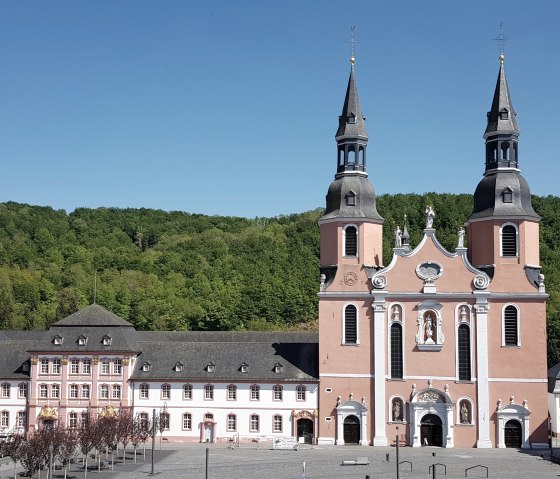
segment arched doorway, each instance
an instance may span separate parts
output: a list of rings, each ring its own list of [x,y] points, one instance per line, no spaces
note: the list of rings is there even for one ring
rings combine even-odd
[[[297,421],[297,438],[303,437],[306,444],[311,444],[313,437],[313,429],[314,425],[312,420],[303,418]]]
[[[422,418],[421,423],[421,446],[428,446],[443,447],[443,439],[442,422],[440,417],[434,414],[427,414]]]
[[[505,424],[504,431],[504,441],[506,448],[521,448],[522,444],[522,427],[519,421],[515,420],[510,420]]]
[[[348,415],[344,420],[344,426],[343,424],[344,432],[344,444],[360,444],[360,422],[359,418],[354,415]]]

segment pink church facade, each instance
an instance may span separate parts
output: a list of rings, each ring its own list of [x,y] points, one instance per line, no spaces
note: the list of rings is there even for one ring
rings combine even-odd
[[[546,447],[548,438],[546,339],[546,295],[539,259],[539,219],[531,205],[529,187],[519,171],[517,142],[519,134],[505,76],[502,56],[498,80],[484,138],[486,142],[485,173],[474,194],[474,211],[458,233],[456,250],[447,252],[437,239],[437,212],[428,206],[423,239],[414,249],[409,244],[406,224],[402,232],[397,228],[392,260],[384,267],[382,257],[383,219],[376,209],[375,194],[366,174],[367,135],[355,84],[353,62],[345,101],[336,138],[338,146],[337,172],[328,192],[326,213],[320,221],[321,239],[321,290],[319,294],[319,443],[385,446],[398,443],[416,447],[427,445],[445,447]]]

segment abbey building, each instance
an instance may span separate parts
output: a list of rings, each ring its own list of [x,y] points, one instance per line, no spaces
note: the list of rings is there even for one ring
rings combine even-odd
[[[322,444],[394,445],[456,447],[540,447],[547,444],[546,295],[539,257],[539,217],[532,208],[529,186],[520,173],[517,124],[501,56],[498,78],[485,132],[486,153],[480,156],[483,176],[474,193],[474,210],[458,232],[456,250],[447,252],[437,240],[437,211],[427,204],[423,240],[413,248],[409,243],[407,226],[394,232],[393,258],[387,266],[383,262],[383,212],[377,211],[375,193],[366,169],[368,137],[356,87],[354,60],[336,138],[337,148],[334,179],[328,189],[325,214],[320,220],[319,333],[158,332],[137,332],[131,324],[95,304],[55,323],[48,331],[0,331],[0,433],[31,431],[51,422],[75,429],[91,414],[126,408],[145,420],[156,408],[167,441],[221,442],[233,439],[278,441],[286,437]]]

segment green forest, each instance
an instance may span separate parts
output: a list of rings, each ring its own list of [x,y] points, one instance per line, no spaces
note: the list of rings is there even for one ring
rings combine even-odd
[[[140,330],[316,330],[319,277],[319,231],[317,222],[323,209],[278,217],[249,219],[146,209],[80,208],[70,213],[50,208],[9,202],[0,204],[0,329],[46,329],[54,322],[95,301],[133,324]],[[377,197],[378,210],[385,219],[384,262],[389,264],[392,254],[394,228],[407,215],[411,247],[417,245],[422,237],[425,220],[424,208],[431,203],[436,211],[435,225],[438,239],[450,252],[455,250],[458,228],[464,224],[472,209],[472,195],[427,193],[423,195],[411,194],[383,195]],[[550,299],[548,305],[549,365],[560,360],[560,198],[533,196],[533,206],[541,216],[541,263]]]

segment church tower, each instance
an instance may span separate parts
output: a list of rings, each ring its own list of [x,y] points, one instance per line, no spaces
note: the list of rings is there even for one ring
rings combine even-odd
[[[343,444],[350,442],[368,445],[371,434],[368,424],[368,405],[372,398],[373,354],[372,305],[368,274],[382,265],[382,246],[383,218],[377,213],[375,194],[366,171],[368,137],[365,126],[365,118],[361,110],[355,78],[355,60],[352,56],[350,74],[343,107],[336,136],[337,150],[335,177],[328,189],[325,214],[319,221],[320,231],[321,286],[319,296],[320,362],[321,385],[319,407],[322,416],[319,421],[319,442]],[[346,380],[350,363],[354,380]]]
[[[520,132],[517,123],[505,74],[503,53],[501,54],[499,72],[491,108],[487,115],[488,119],[484,137],[486,145],[486,156],[484,177],[478,185],[474,194],[474,207],[468,222],[468,256],[471,263],[478,268],[487,272],[493,279],[494,284],[504,290],[518,289],[522,283],[530,290],[534,288],[538,280],[539,268],[539,226],[540,218],[533,209],[531,202],[531,193],[527,182],[520,173],[518,140]]]

